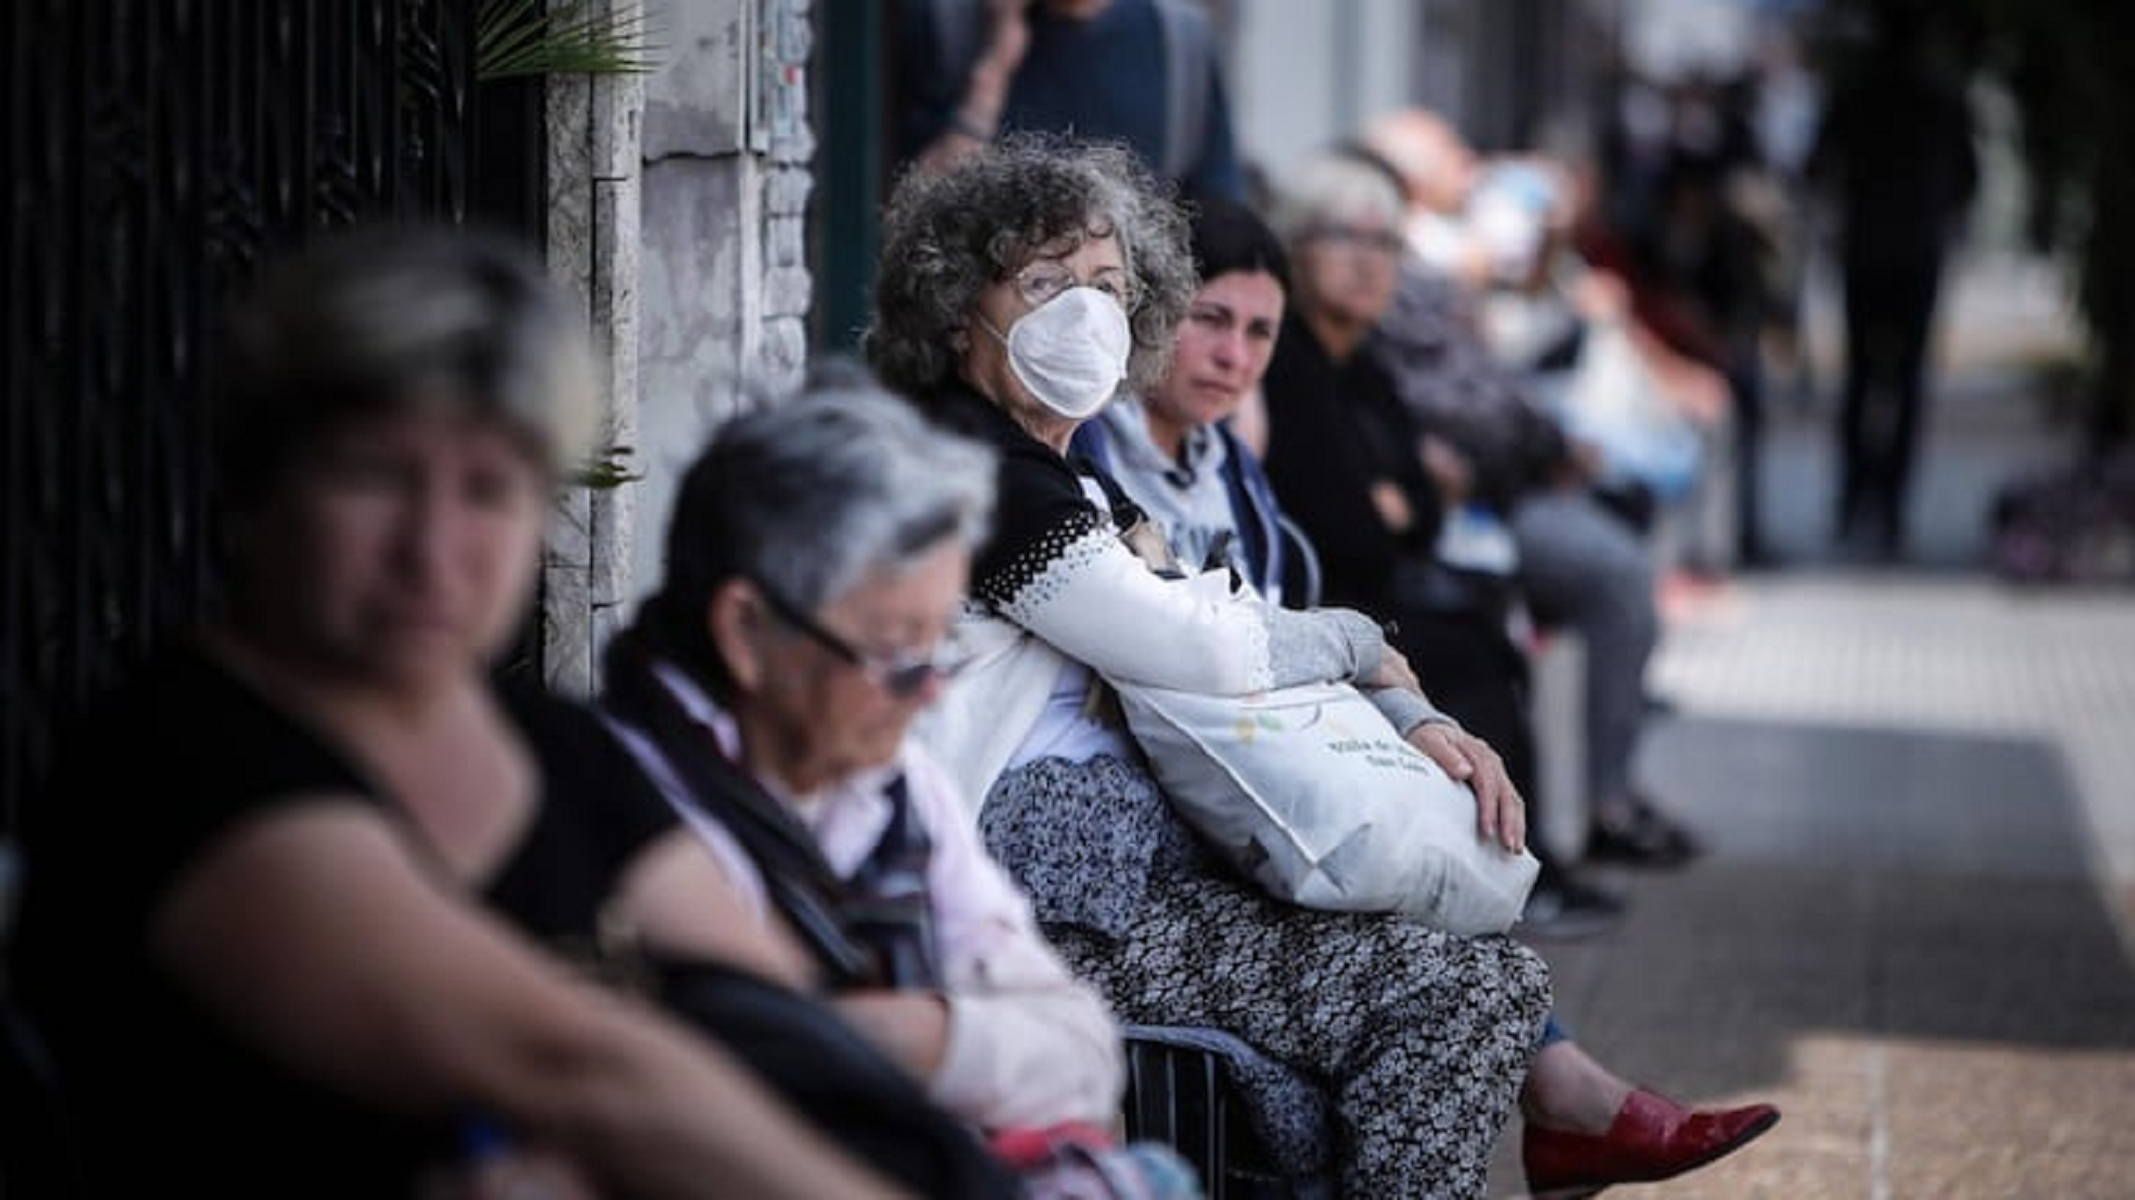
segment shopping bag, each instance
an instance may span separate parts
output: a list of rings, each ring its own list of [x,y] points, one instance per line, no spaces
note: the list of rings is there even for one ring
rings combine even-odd
[[[1113,681],[1123,712],[1157,779],[1183,818],[1272,896],[1303,906],[1336,911],[1391,913],[1450,933],[1503,933],[1518,917],[1540,866],[1530,852],[1510,852],[1479,835],[1476,797],[1427,756],[1407,743],[1365,695],[1347,683],[1308,684],[1243,696],[1213,696]]]

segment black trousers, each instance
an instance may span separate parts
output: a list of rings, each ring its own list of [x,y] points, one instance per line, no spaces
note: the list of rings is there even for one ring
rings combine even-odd
[[[1841,540],[1860,532],[1872,532],[1886,553],[1896,553],[1904,538],[1907,500],[1916,459],[1930,330],[1939,284],[1939,261],[1897,259],[1857,260],[1845,263],[1846,382],[1840,417],[1840,490],[1834,532]]]

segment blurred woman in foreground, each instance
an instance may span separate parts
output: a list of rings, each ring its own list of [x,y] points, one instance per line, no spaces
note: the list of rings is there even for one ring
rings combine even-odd
[[[232,318],[219,447],[232,547],[226,608],[198,636],[171,647],[81,723],[30,829],[21,985],[53,1049],[74,1128],[112,1141],[80,1163],[91,1195],[404,1196],[436,1165],[503,1136],[549,1155],[542,1185],[645,1197],[895,1195],[789,1116],[708,1041],[538,948],[642,946],[778,969],[713,915],[729,903],[704,855],[588,715],[554,700],[498,690],[487,672],[525,610],[553,489],[591,437],[596,403],[584,333],[535,265],[509,246],[455,232],[395,230],[337,237],[271,272]]]

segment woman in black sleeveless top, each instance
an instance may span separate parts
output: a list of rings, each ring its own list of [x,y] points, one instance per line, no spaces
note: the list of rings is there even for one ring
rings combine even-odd
[[[402,1196],[458,1143],[508,1141],[553,1194],[876,1196],[901,1194],[793,1116],[710,1040],[569,964],[612,961],[619,946],[723,963],[775,984],[805,982],[802,960],[725,921],[714,867],[586,714],[551,699],[500,693],[487,672],[529,596],[551,491],[590,434],[595,402],[585,342],[563,302],[519,250],[463,233],[399,229],[331,240],[270,276],[233,318],[218,463],[228,494],[231,567],[225,612],[80,721],[50,793],[32,815],[19,982],[53,1052],[89,1195]]]

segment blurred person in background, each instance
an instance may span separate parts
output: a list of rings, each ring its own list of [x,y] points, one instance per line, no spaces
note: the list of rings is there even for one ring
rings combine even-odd
[[[1124,142],[1185,195],[1243,200],[1246,185],[1233,137],[1228,100],[1207,15],[1195,0],[900,0],[900,158],[937,170],[1007,131],[1051,131],[1088,139]]]
[[[1959,239],[1978,178],[1972,120],[1959,64],[1952,60],[1948,19],[1925,3],[1889,0],[1875,6],[1871,45],[1850,76],[1836,84],[1810,163],[1811,180],[1834,196],[1844,293],[1846,365],[1838,435],[1840,481],[1832,530],[1840,544],[1866,544],[1887,560],[1903,554],[1908,505],[1926,396],[1930,338],[1944,262]]]
[[[1571,242],[1585,261],[1621,284],[1648,363],[1666,376],[1675,360],[1724,379],[1728,443],[1723,450],[1732,476],[1731,515],[1721,544],[1691,564],[1709,571],[1733,565],[1753,569],[1780,565],[1763,534],[1761,467],[1764,419],[1764,336],[1779,290],[1783,203],[1772,194],[1753,125],[1753,92],[1743,79],[1725,79],[1701,67],[1680,75],[1655,93],[1661,104],[1640,154],[1626,157],[1623,140],[1604,137],[1600,187],[1604,202],[1584,206],[1572,225]]]
[[[1406,206],[1401,219],[1412,253],[1400,263],[1393,296],[1365,342],[1424,436],[1443,442],[1461,466],[1450,478],[1465,509],[1509,531],[1519,595],[1537,623],[1576,630],[1586,648],[1582,718],[1587,774],[1577,795],[1543,801],[1575,803],[1582,812],[1584,854],[1598,861],[1662,867],[1685,863],[1701,849],[1692,834],[1635,785],[1633,765],[1648,716],[1646,671],[1660,634],[1653,551],[1646,537],[1655,495],[1635,476],[1606,474],[1605,458],[1575,438],[1573,416],[1545,406],[1536,394],[1551,355],[1567,358],[1561,371],[1577,372],[1579,355],[1601,352],[1601,332],[1626,319],[1620,289],[1585,266],[1562,241],[1574,202],[1572,173],[1542,160],[1482,164],[1451,124],[1426,109],[1386,113],[1365,128],[1361,148],[1391,170]],[[1481,324],[1487,307],[1499,300],[1525,327],[1501,326],[1495,346]],[[1568,905],[1602,904],[1582,882],[1566,879]],[[1625,380],[1635,386],[1660,386],[1650,376]],[[1643,340],[1626,333],[1626,343],[1646,354]]]

